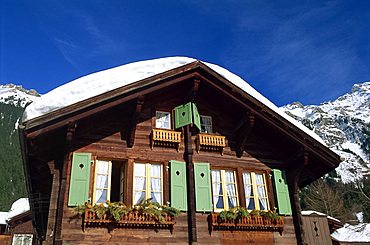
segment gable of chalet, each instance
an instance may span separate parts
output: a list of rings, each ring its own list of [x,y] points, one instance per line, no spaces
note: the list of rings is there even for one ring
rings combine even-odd
[[[94,143],[91,139],[85,141],[84,134],[95,135],[96,141],[119,132],[122,142],[129,148],[135,147],[137,126],[141,121],[150,118],[153,114],[143,115],[142,108],[160,108],[165,106],[173,108],[179,105],[177,101],[180,97],[184,104],[190,101],[196,103],[200,114],[212,115],[213,118],[222,118],[227,123],[214,128],[220,134],[226,136],[228,145],[238,158],[251,156],[258,159],[270,168],[286,170],[297,184],[301,188],[337,167],[340,161],[339,157],[313,136],[265,104],[255,98],[201,62],[197,61],[113,90],[56,110],[24,122],[20,127],[20,135],[27,185],[32,209],[37,202],[49,204],[50,200],[50,193],[64,186],[52,186],[52,182],[56,182],[53,178],[61,177],[60,184],[67,180],[62,176],[67,176],[69,170],[64,163],[69,161],[66,157],[67,153]],[[42,222],[42,215],[33,218],[34,225],[38,227]],[[50,211],[45,207],[45,212]]]

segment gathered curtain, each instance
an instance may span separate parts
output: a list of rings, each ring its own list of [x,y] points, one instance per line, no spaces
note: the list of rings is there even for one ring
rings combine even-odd
[[[109,168],[109,161],[104,161],[98,160],[100,161],[97,161],[96,185],[95,190],[95,197],[96,203],[105,203],[108,198],[108,188]]]

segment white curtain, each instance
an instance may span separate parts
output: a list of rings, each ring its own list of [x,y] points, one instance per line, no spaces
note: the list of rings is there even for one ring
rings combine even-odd
[[[250,197],[253,196],[252,184],[251,179],[251,174],[247,172],[244,172],[243,175],[244,191],[245,189],[246,205],[247,209],[252,209],[254,208],[254,204],[249,202],[253,201],[254,200]],[[252,204],[253,208],[249,206]]]
[[[151,197],[153,197],[153,202],[157,202],[161,204],[162,204],[162,188],[161,183],[162,183],[161,179],[162,175],[162,165],[151,165]]]
[[[256,172],[255,177],[256,175],[256,181],[258,193],[258,198],[260,205],[260,210],[267,210],[267,202],[264,183],[263,176],[263,174],[257,174]]]
[[[220,181],[221,183],[221,177],[220,170],[212,170],[212,184],[214,196],[213,195],[214,208],[219,209],[225,208],[224,207],[222,196],[222,188]],[[220,194],[221,196],[219,196]]]
[[[139,200],[143,198],[145,198],[145,185],[146,187],[145,180],[145,164],[135,163],[134,168],[134,177],[135,175],[134,182],[134,204],[138,203]]]
[[[227,184],[226,187],[227,187],[227,191],[229,206],[229,208],[234,208],[236,205],[237,207],[237,201],[235,184],[234,177],[234,172],[232,171],[225,171],[225,176]]]
[[[109,171],[109,162],[107,161],[98,161],[97,164],[96,184],[95,198],[96,202],[97,203],[105,203],[108,198],[107,199],[107,194]]]

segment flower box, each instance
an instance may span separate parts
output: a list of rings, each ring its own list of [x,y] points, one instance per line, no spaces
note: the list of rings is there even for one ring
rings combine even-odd
[[[105,213],[101,218],[98,218],[96,212],[92,210],[86,209],[84,214],[83,221],[83,231],[85,231],[87,227],[103,227],[108,228],[109,231],[116,228],[121,228],[144,229],[151,229],[155,230],[162,229],[169,229],[172,235],[174,227],[174,216],[169,214],[163,214],[164,221],[159,220],[156,216],[152,216],[146,213],[141,213],[138,211],[131,211],[125,214],[121,215],[121,219],[117,221],[114,218],[109,212]]]
[[[268,217],[261,216],[251,215],[247,217],[238,218],[234,220],[232,219],[223,219],[218,216],[219,215],[215,213],[209,215],[208,220],[209,225],[209,229],[210,235],[213,230],[239,231],[279,231],[280,234],[282,234],[284,227],[284,220],[281,216],[281,220],[277,219],[272,219]]]

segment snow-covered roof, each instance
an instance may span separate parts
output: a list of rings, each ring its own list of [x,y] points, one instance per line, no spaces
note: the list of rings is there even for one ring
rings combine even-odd
[[[9,209],[7,220],[9,220],[14,217],[18,215],[26,212],[30,210],[28,198],[20,198],[12,204],[10,211]]]
[[[305,210],[300,212],[302,213],[300,214],[307,216],[314,214],[314,215],[323,216],[327,217],[327,218],[335,221],[340,223],[340,220],[337,219],[332,217],[320,212],[316,211],[309,210]]]
[[[0,225],[5,225],[6,223],[6,221],[8,217],[8,212],[0,212]]]
[[[30,105],[26,109],[23,116],[23,120],[29,120],[53,111],[73,104],[101,94],[115,89],[150,77],[185,65],[197,61],[196,59],[185,57],[168,57],[131,63],[95,73],[82,77],[56,88],[37,99]],[[299,122],[289,116],[253,88],[245,81],[237,75],[232,73],[226,69],[217,65],[200,61],[201,62],[256,99],[304,132],[319,142],[323,145],[326,145],[319,136]]]
[[[338,229],[333,232],[331,236],[335,239],[341,242],[370,242],[370,224],[366,223],[362,223],[357,225],[351,226],[353,225],[346,224],[341,228]]]

